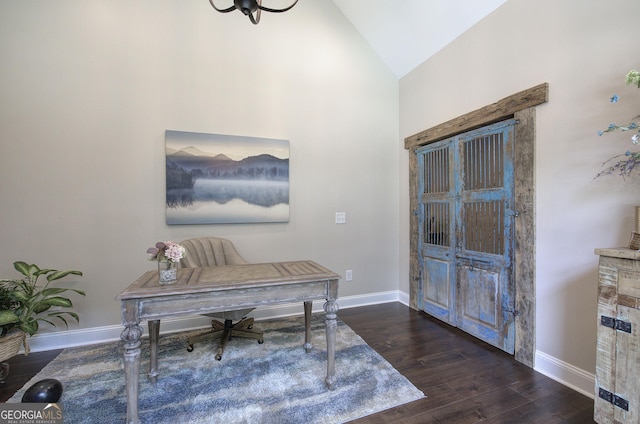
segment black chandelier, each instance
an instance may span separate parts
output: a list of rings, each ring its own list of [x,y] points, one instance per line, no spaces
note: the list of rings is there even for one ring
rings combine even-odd
[[[213,8],[217,11],[223,13],[227,13],[237,9],[241,11],[243,14],[248,16],[252,23],[257,25],[260,20],[261,11],[273,12],[274,13],[279,13],[287,11],[294,7],[299,0],[296,0],[289,6],[283,9],[273,9],[262,6],[262,0],[234,0],[234,5],[225,9],[220,9],[215,5],[213,0],[209,0]]]

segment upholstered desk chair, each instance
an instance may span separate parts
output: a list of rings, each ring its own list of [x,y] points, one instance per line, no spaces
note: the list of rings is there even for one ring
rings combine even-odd
[[[194,343],[220,338],[215,359],[221,360],[226,345],[231,337],[241,337],[257,339],[259,343],[263,343],[263,332],[254,327],[254,318],[245,318],[254,308],[240,310],[207,314],[206,316],[222,320],[224,323],[214,319],[211,324],[213,329],[206,333],[189,338],[187,351],[192,351]],[[186,239],[180,243],[186,250],[186,256],[180,261],[182,268],[205,267],[212,267],[228,265],[244,264],[249,263],[240,256],[231,241],[222,238],[210,237]]]

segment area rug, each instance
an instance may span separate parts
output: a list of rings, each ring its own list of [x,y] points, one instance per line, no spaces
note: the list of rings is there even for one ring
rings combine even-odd
[[[258,344],[255,340],[234,338],[227,347],[221,361],[214,360],[216,342],[196,344],[192,353],[185,350],[190,332],[161,335],[159,345],[159,376],[156,385],[151,384],[146,377],[149,365],[148,342],[143,339],[140,371],[139,414],[141,423],[264,423],[268,424],[303,423],[341,423],[422,398],[423,394],[369,346],[347,325],[338,320],[336,343],[336,388],[330,392],[325,386],[326,368],[326,344],[323,314],[315,314],[312,321],[312,352],[306,353],[302,346],[304,339],[304,318],[300,316],[256,322],[264,332],[264,344]],[[53,378],[62,382],[64,391],[59,403],[63,406],[64,423],[126,422],[126,396],[121,343],[112,343],[66,349],[11,398],[8,402],[20,402],[24,391],[34,383],[46,378]]]

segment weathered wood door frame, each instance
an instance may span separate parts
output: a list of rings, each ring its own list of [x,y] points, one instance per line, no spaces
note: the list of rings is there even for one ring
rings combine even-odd
[[[420,277],[418,242],[417,192],[418,188],[418,169],[416,148],[505,119],[514,118],[519,122],[515,127],[515,190],[514,209],[519,213],[515,225],[514,275],[516,287],[516,326],[515,359],[530,367],[534,367],[535,351],[535,192],[534,167],[535,129],[535,106],[545,103],[548,99],[548,83],[544,83],[507,97],[497,102],[411,136],[405,139],[405,148],[411,151],[409,158],[410,212],[410,307],[418,310],[417,301],[418,286]]]

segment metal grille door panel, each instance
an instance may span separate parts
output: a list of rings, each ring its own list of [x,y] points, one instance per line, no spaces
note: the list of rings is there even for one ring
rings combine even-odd
[[[515,214],[513,210],[513,130],[514,120],[510,120],[432,144],[417,150],[419,170],[420,220],[421,283],[418,288],[418,302],[421,309],[486,341],[510,353],[514,352],[514,291],[512,279],[512,221]]]

